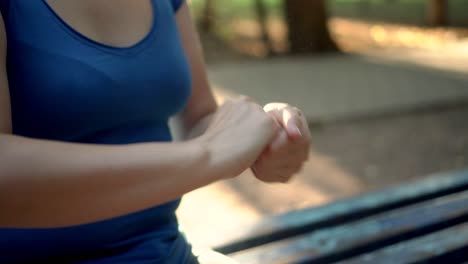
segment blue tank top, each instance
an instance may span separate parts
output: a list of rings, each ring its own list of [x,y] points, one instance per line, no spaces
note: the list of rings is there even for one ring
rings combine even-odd
[[[28,137],[73,142],[104,144],[127,144],[141,142],[172,141],[167,119],[183,109],[190,95],[191,82],[189,67],[179,37],[175,20],[175,13],[184,0],[151,0],[154,17],[150,32],[140,41],[129,47],[119,48],[96,42],[77,32],[64,21],[50,8],[45,0],[0,0],[0,8],[5,24],[8,39],[7,66],[11,99],[13,133]],[[175,213],[179,199],[153,208],[108,220],[77,226],[41,229],[0,229],[0,263],[45,259],[59,259],[63,262],[77,260],[88,263],[157,263],[168,255],[179,234]]]

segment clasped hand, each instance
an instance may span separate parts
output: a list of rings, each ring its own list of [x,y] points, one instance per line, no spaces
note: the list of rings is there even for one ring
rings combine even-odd
[[[276,134],[271,142],[262,153],[251,167],[255,177],[264,182],[279,182],[283,183],[287,182],[297,173],[302,169],[304,163],[308,158],[311,139],[311,134],[303,113],[298,108],[282,103],[271,103],[264,106],[264,111],[274,119],[279,128]]]
[[[210,120],[208,127],[202,135],[194,140],[194,143],[204,145],[210,154],[210,161],[214,175],[218,175],[224,178],[231,178],[237,176],[250,167],[258,179],[265,182],[288,182],[292,176],[300,170],[304,162],[308,157],[311,136],[304,116],[299,109],[282,103],[274,103],[268,104],[263,108],[247,97],[242,97],[227,101],[219,107]]]

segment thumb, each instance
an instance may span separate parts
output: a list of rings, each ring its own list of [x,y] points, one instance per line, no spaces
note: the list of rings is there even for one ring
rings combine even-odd
[[[298,139],[302,137],[302,133],[299,127],[299,124],[300,120],[299,120],[293,116],[293,114],[289,111],[283,111],[282,114],[282,121],[283,125],[285,128],[289,137],[294,140],[294,139]]]

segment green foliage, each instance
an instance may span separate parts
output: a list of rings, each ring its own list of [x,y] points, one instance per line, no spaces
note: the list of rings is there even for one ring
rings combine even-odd
[[[331,15],[362,19],[378,21],[382,21],[423,25],[426,23],[426,10],[429,0],[326,0]],[[217,19],[219,22],[228,21],[234,18],[255,18],[254,7],[254,0],[214,0],[217,7]],[[466,16],[466,10],[468,10],[468,0],[449,0],[449,17],[452,24],[468,26],[468,16]],[[271,16],[282,16],[282,6],[283,0],[263,0]],[[196,16],[200,14],[205,0],[192,0],[192,4],[193,10]]]

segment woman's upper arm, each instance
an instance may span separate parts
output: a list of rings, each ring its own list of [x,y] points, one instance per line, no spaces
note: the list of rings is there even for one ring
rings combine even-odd
[[[6,35],[5,25],[2,17],[0,14],[0,133],[12,133],[11,116],[11,108],[9,91],[7,74],[6,63],[7,44]]]
[[[177,12],[176,17],[178,27],[182,43],[191,68],[192,78],[192,93],[182,117],[185,127],[192,127],[200,119],[216,110],[217,106],[215,99],[211,90],[207,76],[202,50],[198,36],[190,15],[190,12],[187,3],[183,3]]]

